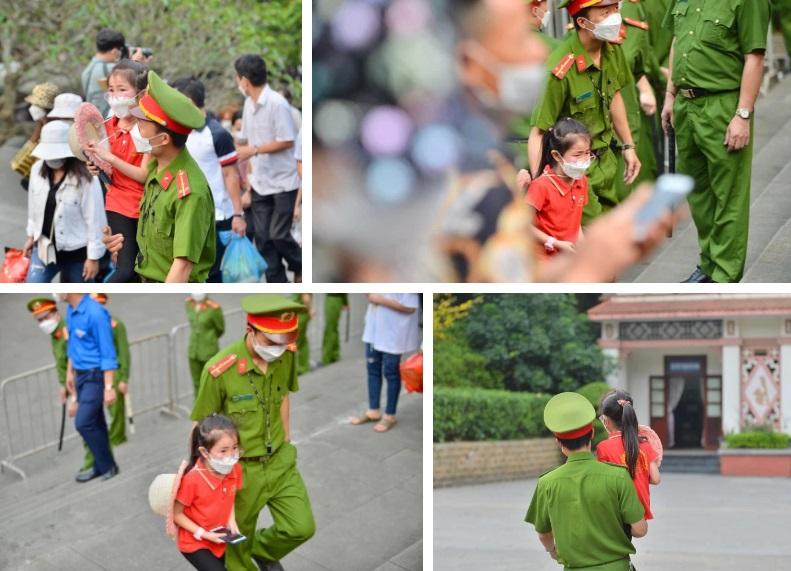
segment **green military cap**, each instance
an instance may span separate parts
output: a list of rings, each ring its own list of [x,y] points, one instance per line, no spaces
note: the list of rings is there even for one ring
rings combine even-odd
[[[564,392],[552,397],[547,404],[544,411],[544,422],[548,429],[559,438],[577,438],[587,433],[592,427],[592,423],[596,415],[594,408],[584,396],[574,392]]]
[[[620,3],[620,0],[561,0],[557,8],[567,8],[570,16],[574,16],[584,8],[595,7],[604,7]]]
[[[57,309],[57,305],[52,297],[37,297],[30,300],[27,305],[27,308],[35,317],[43,313]]]
[[[153,71],[148,72],[148,88],[146,94],[142,97],[137,106],[131,110],[131,114],[138,118],[155,122],[179,134],[189,134],[190,130],[202,128],[205,124],[205,114],[186,96],[174,88],[170,86]]]
[[[255,329],[263,333],[275,342],[284,342],[289,343],[296,339],[298,327],[298,313],[305,313],[307,309],[304,305],[277,294],[256,294],[243,297],[241,303],[242,308],[247,314],[247,323]]]

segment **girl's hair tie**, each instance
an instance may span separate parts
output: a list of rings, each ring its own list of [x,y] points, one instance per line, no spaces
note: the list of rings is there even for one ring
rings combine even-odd
[[[617,403],[622,407],[632,404],[627,400],[623,399],[622,400],[618,400]]]

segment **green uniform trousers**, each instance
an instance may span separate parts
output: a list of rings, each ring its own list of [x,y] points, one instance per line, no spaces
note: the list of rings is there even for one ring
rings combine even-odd
[[[284,443],[275,453],[269,461],[264,463],[242,461],[243,476],[242,489],[237,492],[235,502],[235,515],[240,532],[249,539],[237,545],[229,545],[226,552],[225,564],[228,571],[258,570],[251,557],[275,561],[279,560],[312,537],[315,531],[315,523],[310,502],[305,485],[296,465],[297,450],[291,443]],[[256,529],[259,515],[264,506],[268,506],[274,522],[272,526],[264,529]]]
[[[307,330],[310,319],[309,315],[306,313],[300,313],[298,319],[297,359],[297,374],[302,375],[310,371],[310,356],[309,343],[307,335]]]
[[[344,301],[341,297],[327,295],[324,300],[325,318],[325,322],[322,346],[322,355],[321,362],[323,366],[340,360],[340,342],[339,325]]]
[[[589,200],[583,211],[583,225],[587,225],[600,215],[615,207],[618,203],[617,191],[615,182],[618,166],[618,160],[614,152],[610,148],[601,150],[601,154],[592,164],[587,173],[589,181]]]
[[[111,449],[127,441],[126,432],[125,399],[125,395],[119,391],[116,391],[116,401],[111,405],[106,407],[110,415],[111,421],[109,425],[109,437]],[[94,461],[93,455],[84,440],[83,444],[85,451],[85,455],[82,469],[87,469],[93,467]],[[117,388],[119,382],[115,381],[113,385]]]
[[[190,372],[192,379],[194,391],[194,396],[196,399],[199,392],[200,386],[201,375],[205,365],[208,360],[205,361],[196,359],[191,359],[190,357],[189,362]]]
[[[724,144],[725,134],[738,106],[739,92],[735,91],[692,99],[677,96],[674,107],[674,122],[677,140],[678,170],[695,178],[695,189],[688,198],[692,216],[698,232],[701,270],[718,283],[739,282],[743,275],[747,252],[753,147],[752,126],[750,144],[739,152],[729,152]]]
[[[641,162],[641,170],[633,186],[635,187],[644,182],[654,182],[658,176],[659,168],[654,137],[660,137],[660,145],[664,145],[664,137],[659,120],[661,110],[658,109],[656,113],[650,117],[641,112],[640,117],[640,123],[639,138],[637,142],[637,153],[638,157]]]

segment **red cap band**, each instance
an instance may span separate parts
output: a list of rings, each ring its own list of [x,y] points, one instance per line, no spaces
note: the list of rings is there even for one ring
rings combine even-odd
[[[189,134],[193,129],[176,122],[166,114],[156,101],[150,94],[146,93],[139,102],[138,106],[149,119],[169,129],[175,133],[185,135]]]
[[[270,316],[247,315],[247,323],[256,329],[264,333],[269,333],[273,334],[294,332],[298,327],[298,318],[296,313],[292,312],[287,312],[278,317]]]
[[[585,8],[599,4],[600,0],[573,0],[567,7],[568,12],[570,16],[575,16],[581,9]]]
[[[572,431],[564,432],[555,432],[554,434],[557,438],[562,439],[573,439],[581,437],[585,435],[593,430],[593,425],[594,424],[590,423],[580,428]]]

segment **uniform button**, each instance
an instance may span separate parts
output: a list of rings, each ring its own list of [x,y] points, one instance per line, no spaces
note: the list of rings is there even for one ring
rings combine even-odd
[[[701,12],[701,10],[702,9],[698,8],[697,7],[696,12]]]
[[[714,23],[719,24],[720,22],[720,20],[718,19],[714,21],[716,22]]]
[[[683,57],[686,58],[687,56],[686,52],[685,54],[684,52]]]
[[[694,31],[690,31],[689,34],[690,35],[694,35]]]

